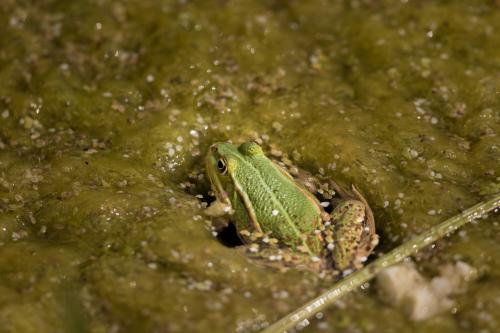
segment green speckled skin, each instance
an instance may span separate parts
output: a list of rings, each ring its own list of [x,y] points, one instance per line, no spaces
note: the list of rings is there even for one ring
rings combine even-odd
[[[212,146],[207,158],[207,171],[215,191],[219,196],[219,200],[224,201],[223,193],[227,193],[236,218],[235,224],[238,231],[247,230],[253,232],[271,232],[271,236],[292,247],[304,246],[311,255],[320,255],[322,247],[320,239],[314,232],[321,222],[319,203],[312,195],[299,185],[283,170],[263,154],[261,149],[256,143],[244,143],[237,148],[233,145],[228,143],[217,143]],[[227,169],[224,173],[217,169],[217,162],[222,159],[226,162]],[[255,214],[252,218],[251,214]]]

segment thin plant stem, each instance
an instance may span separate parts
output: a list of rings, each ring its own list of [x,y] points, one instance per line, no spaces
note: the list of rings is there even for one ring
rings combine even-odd
[[[491,200],[481,202],[459,214],[431,228],[427,231],[408,241],[382,256],[363,268],[349,275],[338,282],[332,287],[319,296],[305,304],[276,322],[265,329],[262,333],[282,333],[293,328],[303,328],[309,324],[309,318],[331,305],[336,301],[347,294],[373,278],[384,269],[400,262],[407,257],[453,232],[464,225],[476,219],[480,218],[489,212],[500,207],[500,193],[496,193]]]

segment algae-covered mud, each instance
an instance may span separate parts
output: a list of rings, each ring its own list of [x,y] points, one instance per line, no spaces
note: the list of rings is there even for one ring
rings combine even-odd
[[[332,281],[307,271],[290,269],[286,272],[260,264],[217,238],[203,213],[209,187],[203,168],[204,153],[213,141],[255,139],[270,149],[280,150],[302,168],[360,188],[373,209],[381,242],[376,251],[378,255],[500,190],[500,4],[495,0],[473,1],[166,1],[157,0],[27,1],[6,0],[0,1],[0,252],[0,332],[257,332],[330,286]],[[454,298],[452,308],[428,320],[414,321],[379,297],[376,285],[367,285],[312,320],[304,332],[494,332],[500,331],[500,219],[496,213],[429,247],[414,259],[420,272],[428,278],[438,274],[440,266],[464,262],[478,270],[479,277]]]

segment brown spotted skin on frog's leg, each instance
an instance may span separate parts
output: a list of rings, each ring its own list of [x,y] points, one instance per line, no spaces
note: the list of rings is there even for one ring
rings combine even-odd
[[[325,191],[330,195],[334,191],[335,197],[331,200],[334,208],[333,212],[330,215],[323,211],[323,221],[331,221],[325,224],[325,239],[326,246],[323,256],[325,260],[325,268],[330,267],[340,271],[346,271],[355,269],[359,269],[378,243],[378,236],[375,229],[375,223],[373,213],[366,200],[353,184],[351,190],[347,190],[331,179],[321,180],[304,170],[298,169],[296,181],[300,183],[311,192],[317,193],[323,187],[321,191]],[[333,244],[333,250],[329,247]],[[328,186],[324,188],[325,182]]]
[[[373,214],[365,199],[354,185],[350,193],[335,184],[336,190],[343,198],[335,208],[331,215],[334,231],[333,235],[334,241],[334,248],[332,252],[332,257],[335,268],[342,271],[361,268],[369,255],[378,243],[378,236],[375,231],[375,224]]]

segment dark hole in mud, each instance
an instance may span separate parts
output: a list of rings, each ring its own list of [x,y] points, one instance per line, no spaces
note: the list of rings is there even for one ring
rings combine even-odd
[[[229,223],[228,226],[222,229],[218,232],[217,239],[224,245],[230,247],[235,247],[243,245],[243,243],[239,237],[236,228],[233,223]]]

